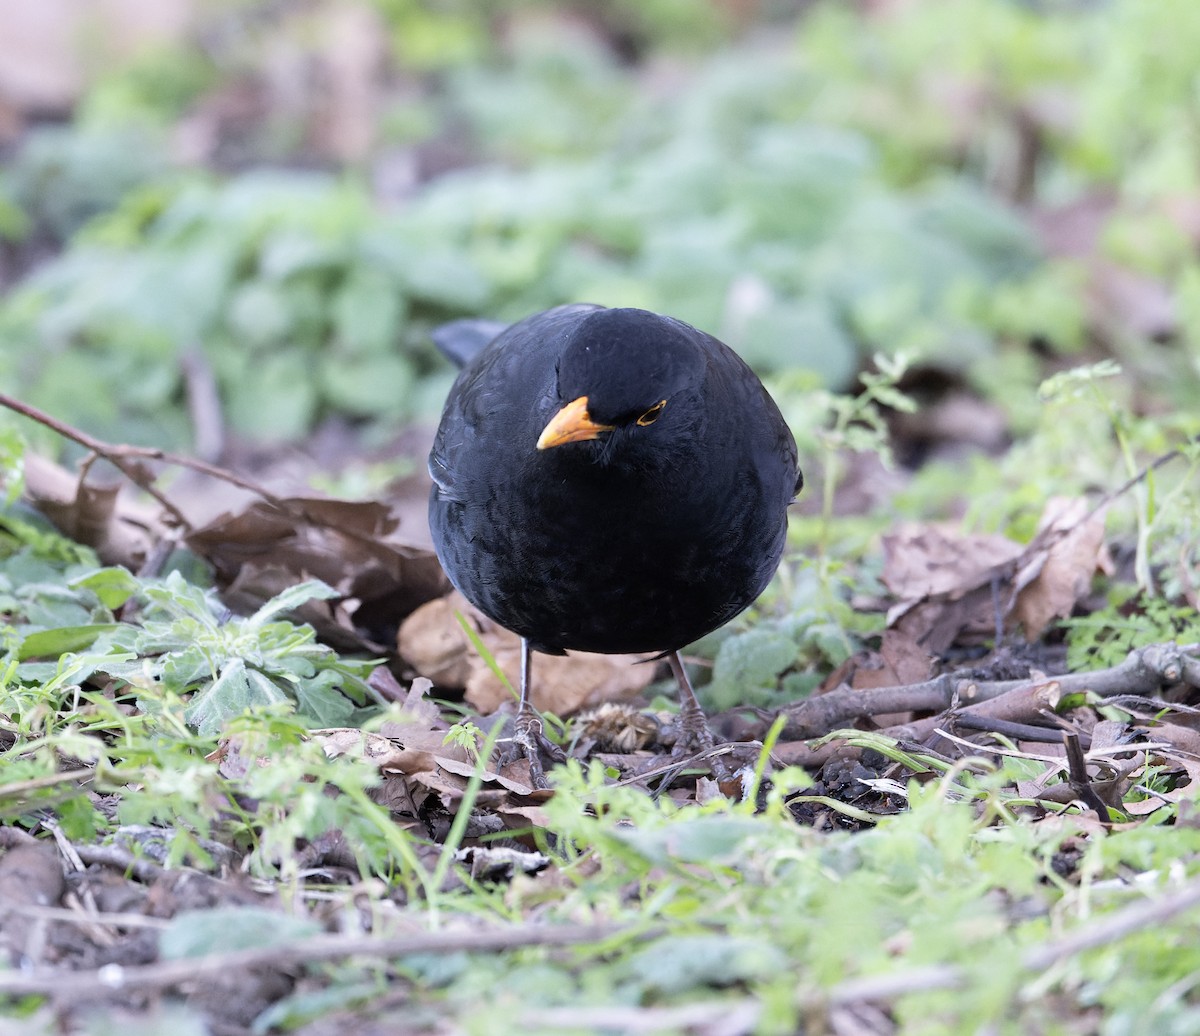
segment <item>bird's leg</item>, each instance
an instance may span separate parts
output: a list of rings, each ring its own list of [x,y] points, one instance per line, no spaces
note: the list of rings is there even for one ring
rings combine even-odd
[[[548,787],[542,764],[543,755],[556,762],[563,762],[567,758],[562,749],[545,737],[541,718],[530,702],[531,658],[532,650],[528,639],[521,638],[520,701],[515,723],[515,731],[512,744],[518,753],[529,761],[531,783],[534,787],[543,789]]]
[[[715,748],[715,738],[696,696],[678,651],[673,651],[667,656],[671,670],[678,684],[681,704],[679,723],[681,733],[672,751],[672,756],[682,756],[694,751],[705,753]],[[709,756],[708,763],[712,777],[719,781],[728,781],[734,777],[734,772],[722,756],[714,753]]]
[[[680,754],[697,749],[702,751],[710,749],[715,745],[714,737],[688,677],[678,651],[672,651],[667,657],[672,672],[678,684],[681,707],[679,722],[682,735],[677,741],[674,754]]]

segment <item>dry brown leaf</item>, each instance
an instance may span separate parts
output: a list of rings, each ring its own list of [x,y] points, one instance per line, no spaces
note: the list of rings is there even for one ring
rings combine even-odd
[[[484,788],[476,802],[477,807],[497,808],[508,803],[510,795],[541,802],[550,797],[553,792],[534,789],[528,778],[528,764],[522,760],[505,767],[506,776],[493,771],[486,771],[484,775]],[[449,810],[462,800],[469,777],[474,771],[474,766],[464,766],[451,762],[453,768],[465,770],[465,775],[439,765],[436,769],[412,774],[412,780],[441,796]]]
[[[974,393],[960,387],[947,390],[912,414],[895,414],[891,421],[895,440],[907,450],[918,448],[922,458],[953,457],[980,450],[991,453],[1002,451],[1010,434],[1009,419],[1001,407],[982,399]],[[918,399],[922,398],[919,384],[911,387],[906,383],[905,388]]]
[[[281,501],[281,506],[257,500],[237,514],[224,514],[187,536],[186,545],[213,564],[226,601],[234,610],[249,612],[283,590],[306,578],[319,578],[340,592],[344,599],[338,602],[310,602],[301,613],[334,648],[378,650],[360,631],[387,628],[446,589],[446,580],[433,552],[410,542],[389,507],[383,503],[294,496]]]
[[[1145,339],[1164,339],[1173,335],[1179,327],[1177,307],[1170,288],[1162,281],[1118,265],[1108,260],[1097,259],[1092,262],[1087,294],[1093,321],[1103,327],[1114,325]]]
[[[45,458],[29,452],[25,458],[25,497],[67,537],[94,548],[106,564],[121,564],[135,572],[146,559],[154,541],[166,532],[159,521],[159,507],[142,504],[121,492],[121,482],[98,486],[90,482],[81,483],[79,474],[68,470]]]
[[[895,533],[882,537],[885,553],[884,583],[902,601],[912,603],[931,596],[963,594],[986,581],[993,570],[1020,557],[1022,546],[999,534],[969,534],[960,532],[953,525],[936,523],[906,523]]]
[[[464,689],[472,668],[469,641],[455,617],[455,612],[467,604],[459,594],[451,594],[428,602],[415,610],[406,618],[399,628],[397,648],[400,655],[416,671],[441,688]]]
[[[1166,283],[1114,262],[1103,253],[1102,238],[1118,208],[1117,198],[1110,194],[1092,194],[1064,206],[1040,210],[1033,214],[1033,221],[1049,254],[1079,260],[1087,276],[1086,292],[1090,322],[1102,328],[1116,327],[1144,338],[1162,338],[1174,334],[1178,328],[1178,315],[1172,295]],[[1167,216],[1191,217],[1190,227],[1194,227],[1195,204],[1182,201],[1162,205]]]
[[[522,805],[510,804],[501,806],[497,810],[498,815],[504,820],[506,827],[512,829],[524,827],[550,828],[550,819],[544,807],[539,805]]]
[[[6,957],[18,962],[32,952],[36,954],[40,952],[36,947],[45,934],[44,922],[19,912],[20,908],[34,906],[49,907],[58,905],[67,889],[58,853],[52,845],[40,842],[12,847],[0,855],[0,950]]]
[[[482,774],[482,778],[485,783],[494,783],[517,795],[526,796],[533,794],[534,789],[528,780],[522,781],[495,770],[485,769]],[[476,768],[476,763],[440,754],[436,759],[437,764],[444,772],[467,779],[472,777]],[[511,770],[509,766],[504,770]]]
[[[1012,616],[1022,626],[1028,640],[1036,640],[1052,620],[1069,616],[1077,602],[1089,591],[1093,575],[1108,564],[1104,543],[1105,514],[1102,510],[1088,517],[1091,508],[1087,501],[1080,498],[1053,498],[1046,504],[1037,534],[1050,540],[1048,548],[1033,554],[1017,574],[1015,582],[1018,594]],[[1055,532],[1063,532],[1062,537],[1053,537]]]
[[[535,708],[564,717],[572,715],[581,709],[607,702],[628,700],[647,687],[654,677],[653,665],[639,665],[645,656],[631,655],[604,655],[576,653],[563,656],[538,656],[535,665],[536,674],[530,691]],[[484,715],[513,700],[509,691],[481,660],[467,681],[466,700]],[[506,673],[516,675],[519,671],[520,649],[516,636],[514,645],[493,651],[495,659]]]
[[[964,534],[951,526],[940,524],[908,524],[892,535],[884,537],[885,559],[884,582],[901,600],[888,611],[888,626],[898,629],[908,641],[933,655],[940,654],[965,633],[975,636],[991,634],[995,627],[998,598],[993,595],[993,584],[1009,571],[1023,551],[1020,545],[999,535]]]
[[[1038,535],[1026,548],[999,535],[967,535],[944,525],[908,525],[884,539],[885,557],[884,583],[901,599],[888,612],[888,626],[904,635],[911,644],[936,656],[961,637],[991,634],[1001,615],[1022,625],[1029,640],[1036,639],[1053,618],[1069,615],[1076,602],[1088,591],[1093,573],[1109,564],[1104,547],[1103,511],[1093,514],[1086,500],[1054,498],[1046,504]],[[904,656],[897,645],[897,662],[914,663],[911,651]]]
[[[515,688],[519,679],[520,639],[479,613],[457,592],[418,608],[401,626],[398,636],[398,652],[415,670],[444,688],[465,688],[467,701],[484,716],[513,701],[513,696],[474,649],[456,617],[456,612],[472,623],[481,640]],[[535,707],[563,717],[607,701],[627,700],[643,690],[654,677],[653,665],[635,665],[645,656],[574,653],[563,656],[537,655],[531,696]]]
[[[451,758],[471,766],[471,757],[463,747],[444,741],[448,727],[436,704],[425,696],[430,687],[429,681],[418,679],[413,682],[397,718],[383,723],[378,733],[369,733],[350,728],[338,728],[313,731],[313,736],[320,740],[328,756],[353,754],[367,757],[385,774],[401,774],[410,776],[435,769],[443,758]]]
[[[449,728],[442,715],[440,707],[427,696],[432,687],[430,679],[418,678],[414,679],[405,697],[401,711],[401,721],[384,723],[380,731],[388,736],[394,736],[392,730],[394,726],[406,727],[413,725],[422,725],[429,730],[445,730]]]
[[[311,737],[320,744],[327,758],[350,756],[364,758],[373,762],[381,769],[388,766],[397,751],[397,746],[392,740],[380,734],[355,728],[324,728],[311,731]]]
[[[861,689],[899,686],[921,682],[930,678],[934,658],[905,630],[898,627],[888,627],[884,632],[879,652],[869,652],[855,658],[855,664],[850,686]]]

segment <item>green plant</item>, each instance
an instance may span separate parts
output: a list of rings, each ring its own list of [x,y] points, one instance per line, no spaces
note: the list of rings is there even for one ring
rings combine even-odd
[[[1067,632],[1067,663],[1072,671],[1115,666],[1125,659],[1130,651],[1146,644],[1176,641],[1182,644],[1200,643],[1200,618],[1192,606],[1145,594],[1135,594],[1126,599],[1115,602],[1086,616],[1061,620]]]
[[[365,680],[374,663],[342,661],[331,649],[316,642],[314,630],[278,618],[311,600],[335,596],[334,590],[314,580],[298,584],[275,597],[245,619],[221,612],[209,594],[187,585],[177,573],[172,573],[162,586],[144,586],[146,610],[141,629],[128,646],[139,656],[135,667],[118,665],[106,670],[109,676],[130,680],[133,687],[143,686],[147,680],[160,684],[165,697],[190,695],[184,718],[202,734],[215,734],[240,713],[287,704],[293,706],[305,721],[317,726],[337,726],[349,723],[356,709],[372,699]]]
[[[861,134],[794,118],[813,85],[787,56],[715,64],[698,74],[692,88],[647,104],[627,94],[628,74],[608,57],[542,51],[504,71],[464,72],[453,81],[481,136],[514,141],[503,120],[526,105],[487,105],[536,81],[541,96],[561,101],[581,91],[600,98],[581,149],[573,102],[561,137],[530,149],[569,154],[519,169],[475,168],[431,182],[400,211],[379,215],[362,185],[352,180],[277,172],[247,173],[219,184],[196,176],[157,179],[131,193],[115,193],[62,257],[46,265],[0,305],[0,342],[23,359],[8,373],[22,397],[106,437],[175,446],[188,438],[180,400],[182,358],[202,359],[215,375],[229,424],[247,438],[271,441],[298,437],[331,412],[388,424],[436,411],[450,376],[426,340],[430,326],[455,316],[482,312],[515,319],[562,302],[585,300],[666,311],[724,337],[762,372],[805,369],[832,389],[850,384],[863,354],[909,350],[961,366],[986,358],[1015,324],[992,299],[1016,292],[1037,296],[1038,259],[1031,235],[1014,215],[967,182],[946,178],[900,193],[882,181],[878,153]],[[525,120],[522,124],[550,134],[555,120]],[[502,78],[473,90],[466,85],[471,75]],[[103,387],[82,396],[70,388],[81,382]]]
[[[17,213],[0,208],[0,237],[6,236],[4,226],[23,235],[35,228],[64,242],[90,219],[115,207],[128,192],[166,176],[168,169],[164,147],[155,133],[135,127],[85,128],[66,126],[41,128],[27,135],[4,175],[9,203]]]

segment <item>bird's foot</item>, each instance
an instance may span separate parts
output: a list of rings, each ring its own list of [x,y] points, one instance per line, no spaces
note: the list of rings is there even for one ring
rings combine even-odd
[[[533,787],[539,789],[548,789],[549,785],[543,769],[543,758],[555,763],[565,762],[567,757],[564,751],[545,736],[541,718],[534,709],[525,707],[518,712],[513,736],[501,757],[501,766],[522,758],[528,761],[530,773],[530,780]]]
[[[699,752],[705,752],[715,747],[715,738],[707,722],[705,715],[701,711],[684,708],[681,712],[677,721],[679,732],[672,754],[676,756]]]
[[[679,732],[671,752],[673,759],[695,755],[702,758],[709,767],[714,778],[720,781],[729,779],[734,775],[722,755],[714,754],[716,740],[703,711],[698,706],[691,709],[686,701],[680,712],[677,722]]]

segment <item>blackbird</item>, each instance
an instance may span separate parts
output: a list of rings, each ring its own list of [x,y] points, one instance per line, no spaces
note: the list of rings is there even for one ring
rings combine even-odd
[[[679,657],[678,650],[722,625],[753,603],[776,571],[784,546],[789,504],[802,485],[794,440],[776,405],[754,373],[727,345],[681,321],[643,310],[574,304],[538,313],[490,337],[495,324],[451,330],[438,345],[464,366],[449,394],[429,459],[432,487],[428,514],[436,552],[452,583],[484,614],[522,638],[522,661],[515,745],[529,760],[534,781],[544,787],[540,755],[562,756],[543,735],[540,718],[529,702],[530,651],[655,652],[668,659],[680,689],[682,746],[712,746],[711,733]]]

